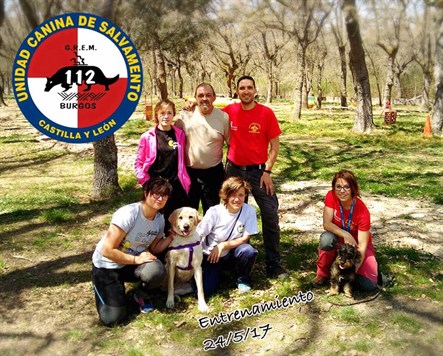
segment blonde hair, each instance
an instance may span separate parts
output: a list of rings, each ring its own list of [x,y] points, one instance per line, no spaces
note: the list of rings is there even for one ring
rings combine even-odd
[[[230,177],[224,181],[220,190],[219,195],[225,206],[227,204],[229,196],[234,193],[238,191],[239,189],[244,188],[246,194],[250,194],[251,185],[245,180],[241,177]]]
[[[158,116],[159,111],[168,107],[169,106],[171,106],[173,111],[173,116],[177,115],[176,114],[176,110],[175,105],[171,100],[167,99],[162,99],[155,105],[154,112],[154,118],[157,125],[159,123]]]

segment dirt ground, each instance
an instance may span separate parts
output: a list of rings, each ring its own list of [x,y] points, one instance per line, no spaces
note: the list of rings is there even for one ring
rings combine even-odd
[[[98,325],[90,279],[90,257],[99,236],[86,236],[74,249],[56,251],[38,255],[16,254],[12,251],[2,251],[2,258],[6,263],[6,269],[0,274],[4,277],[0,290],[1,303],[0,310],[0,354],[5,355],[75,355],[80,354],[101,355],[100,345],[93,341],[94,336],[106,336],[111,331]],[[389,198],[364,194],[363,198],[371,213],[374,244],[388,243],[394,246],[406,246],[425,251],[443,259],[442,239],[443,235],[443,206],[422,201]],[[326,323],[321,322],[332,305],[315,305],[310,308],[296,308],[294,312],[309,316],[314,308],[318,312],[309,329],[301,329],[287,314],[280,317],[265,315],[259,324],[272,323],[272,334],[263,340],[246,344],[245,354],[263,355],[267,354],[280,355],[303,352],[310,342],[319,345],[315,354],[323,354],[334,350],[321,340],[321,335],[333,333],[343,342],[355,336],[348,336],[345,325]],[[281,225],[283,229],[296,229],[304,233],[299,235],[307,241],[316,241],[322,230],[321,221],[323,205],[322,198],[329,188],[329,182],[307,181],[281,185],[279,196]],[[413,310],[426,327],[419,331],[425,335],[427,329],[441,328],[443,317],[441,304],[423,297],[415,300],[396,300],[389,303],[380,299],[370,304],[361,304],[355,307],[362,317],[389,313],[393,304],[406,310]],[[1,107],[0,112],[0,130],[10,130],[16,133],[33,132],[43,148],[54,145],[54,141],[44,139],[12,109]],[[119,143],[119,165],[125,169],[131,169],[135,152],[125,143]],[[405,351],[405,355],[422,354],[443,354],[442,343],[435,343],[432,349],[427,349],[427,344],[418,342],[416,346]],[[178,344],[162,345],[159,354],[176,354],[182,351]],[[91,145],[65,145],[68,150],[91,150]],[[133,341],[139,337],[129,330],[123,341]],[[392,330],[386,338],[395,338],[400,331]],[[373,342],[382,344],[387,339],[380,339]],[[10,125],[11,116],[14,120],[14,125]],[[89,221],[88,225],[93,225],[95,221]],[[84,340],[85,335],[92,339]],[[356,351],[355,355],[364,354]],[[386,354],[394,354],[388,350]]]

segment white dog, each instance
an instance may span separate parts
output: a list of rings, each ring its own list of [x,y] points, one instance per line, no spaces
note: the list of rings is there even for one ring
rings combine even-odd
[[[192,208],[184,207],[173,211],[169,218],[173,232],[174,230],[174,238],[167,250],[166,258],[167,280],[167,298],[166,305],[169,309],[174,307],[174,288],[190,280],[194,274],[198,295],[198,311],[205,312],[209,310],[204,298],[202,271],[201,265],[203,256],[200,237],[196,232],[196,228],[199,221],[198,211]]]

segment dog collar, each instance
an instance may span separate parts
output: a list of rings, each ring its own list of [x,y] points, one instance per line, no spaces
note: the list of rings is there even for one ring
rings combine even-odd
[[[190,244],[183,245],[179,245],[174,247],[168,247],[167,250],[172,250],[189,249],[189,256],[188,265],[187,267],[183,267],[177,266],[176,267],[181,270],[191,270],[192,268],[192,262],[194,249],[193,248],[199,245],[200,245],[200,241],[197,241],[197,242]]]

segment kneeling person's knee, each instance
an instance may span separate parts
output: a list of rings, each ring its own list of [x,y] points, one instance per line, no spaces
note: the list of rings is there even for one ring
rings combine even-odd
[[[322,250],[327,251],[331,251],[337,243],[338,243],[339,239],[336,235],[328,231],[326,231],[321,234],[320,238],[319,249]]]
[[[100,320],[105,326],[109,326],[110,327],[115,325],[123,321],[127,316],[127,310],[126,306],[115,307],[107,305],[102,305],[99,310],[99,316]]]
[[[159,286],[163,281],[166,275],[166,269],[162,262],[157,260],[150,262],[146,263],[138,267],[135,272],[136,276],[140,278],[148,287],[154,288]]]

